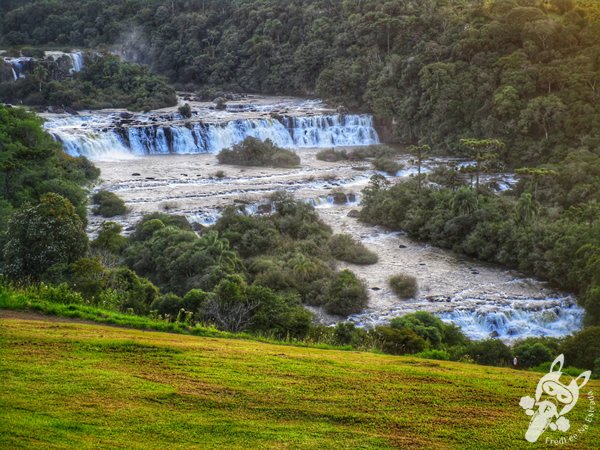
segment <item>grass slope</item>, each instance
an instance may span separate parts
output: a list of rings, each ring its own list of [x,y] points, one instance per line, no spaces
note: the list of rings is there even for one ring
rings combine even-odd
[[[364,353],[284,346],[241,340],[191,336],[134,330],[47,318],[30,313],[0,311],[0,448],[42,447],[119,448],[248,448],[384,448],[391,447],[464,448],[541,448],[523,440],[528,419],[519,407],[520,396],[533,394],[540,374],[480,366]],[[600,433],[594,423],[573,448],[600,448]],[[583,398],[569,416],[574,426],[583,423],[587,399]],[[600,393],[600,383],[591,381],[587,388]],[[560,433],[547,432],[548,436],[559,437]]]

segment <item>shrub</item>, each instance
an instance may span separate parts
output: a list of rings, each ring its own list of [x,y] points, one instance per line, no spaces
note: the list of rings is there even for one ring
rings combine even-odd
[[[30,298],[40,301],[45,301],[50,303],[70,305],[75,304],[84,304],[84,300],[81,294],[70,289],[66,283],[63,283],[57,286],[48,285],[41,283],[41,284],[33,286],[27,290],[27,293]]]
[[[334,258],[350,263],[363,265],[374,264],[378,261],[378,256],[373,252],[367,249],[362,243],[355,240],[349,234],[339,234],[331,237],[328,243],[329,250]]]
[[[404,274],[393,275],[389,280],[389,283],[392,290],[398,297],[403,299],[410,298],[414,297],[417,293],[417,282],[415,277]]]
[[[189,104],[187,103],[186,103],[178,108],[178,112],[185,118],[190,118],[192,115],[192,110]]]
[[[215,178],[221,179],[226,177],[226,175],[225,171],[221,170],[218,170],[214,175]]]
[[[217,97],[217,98],[213,100],[215,104],[216,109],[219,110],[225,110],[226,108],[227,99],[223,97]]]
[[[351,345],[354,347],[361,345],[365,340],[367,336],[367,332],[362,329],[356,327],[354,323],[348,322],[340,322],[335,326],[333,340],[336,345]]]
[[[293,167],[299,165],[300,159],[294,152],[278,147],[270,140],[262,141],[253,137],[248,137],[241,142],[232,146],[230,149],[225,149],[220,152],[217,157],[220,164],[232,164],[246,166]]]
[[[333,149],[328,149],[320,151],[316,154],[316,159],[323,161],[330,162],[336,162],[348,159],[348,153],[344,150],[337,150]]]
[[[557,340],[549,338],[528,338],[516,343],[513,347],[513,353],[518,359],[518,366],[527,368],[534,367],[546,362],[552,361],[554,355],[558,354],[558,344]]]
[[[410,329],[398,329],[387,326],[381,326],[376,328],[373,332],[383,352],[396,355],[399,355],[411,353],[418,353],[422,351],[426,348],[427,344],[425,340]]]
[[[440,360],[446,361],[450,360],[450,356],[447,352],[443,350],[433,349],[429,349],[414,355],[416,356],[427,359]]]
[[[600,358],[600,326],[596,326],[587,328],[573,336],[566,339],[564,343],[561,347],[561,351],[565,354],[565,360],[568,364],[585,369],[594,370],[596,359]]]
[[[169,317],[170,321],[174,321],[183,305],[183,301],[180,297],[172,293],[168,293],[161,296],[154,300],[150,306],[150,311],[155,311],[162,316]]]
[[[391,175],[395,175],[397,172],[403,168],[403,165],[390,158],[384,157],[380,157],[373,161],[373,165],[377,171],[378,170],[383,171]]]
[[[469,344],[466,349],[466,354],[472,358],[477,364],[496,366],[506,365],[510,364],[512,357],[511,349],[498,339],[487,339],[489,340],[474,341]]]
[[[347,316],[354,313],[358,313],[366,307],[368,302],[368,296],[364,285],[350,270],[342,270],[334,276],[329,286],[327,300],[325,307],[326,311],[331,314]]]
[[[128,211],[123,200],[115,194],[105,190],[101,190],[93,195],[92,200],[93,204],[97,206],[93,209],[93,213],[108,218],[124,214]]]

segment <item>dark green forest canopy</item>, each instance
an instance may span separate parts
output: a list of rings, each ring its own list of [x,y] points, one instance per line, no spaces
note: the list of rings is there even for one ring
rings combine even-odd
[[[501,0],[477,1],[421,0],[305,1],[213,0],[192,1],[92,0],[74,1],[58,0],[50,1],[8,2],[0,22],[0,33],[5,47],[28,45],[64,45],[88,47],[119,46],[128,58],[146,63],[178,85],[213,92],[207,86],[252,92],[315,95],[355,108],[372,110],[400,141],[429,143],[438,148],[454,150],[460,137],[499,137],[507,143],[507,158],[520,162],[559,160],[573,147],[587,147],[597,152],[600,145],[600,113],[598,105],[600,81],[600,4],[591,0]]]
[[[43,194],[51,192],[59,194],[68,199],[73,204],[82,220],[86,221],[86,193],[81,187],[98,177],[99,171],[86,158],[74,158],[64,153],[60,144],[56,142],[41,127],[42,122],[37,116],[22,109],[0,105],[0,237],[6,230],[6,223],[13,210],[28,204],[35,204]]]

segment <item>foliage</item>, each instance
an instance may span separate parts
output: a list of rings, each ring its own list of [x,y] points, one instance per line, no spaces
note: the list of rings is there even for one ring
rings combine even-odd
[[[518,197],[502,196],[465,187],[456,188],[423,186],[420,191],[413,181],[396,184],[390,187],[384,178],[375,176],[363,193],[361,219],[368,223],[384,225],[394,230],[406,230],[411,237],[483,260],[505,265],[553,282],[558,286],[580,294],[579,301],[586,310],[586,322],[591,324],[600,323],[599,257],[600,251],[600,210],[597,199],[600,195],[600,185],[591,179],[588,174],[600,173],[600,158],[584,151],[579,155],[586,160],[585,166],[575,161],[575,156],[567,157],[560,165],[557,177],[527,178],[521,181],[512,194]],[[574,194],[573,189],[585,195]]]
[[[472,341],[467,347],[466,354],[472,358],[472,360],[478,364],[487,365],[509,365],[512,358],[511,349],[499,340],[489,339],[490,340],[476,341]]]
[[[567,338],[561,347],[561,352],[565,353],[565,358],[568,363],[573,366],[591,370],[594,370],[597,359],[600,358],[600,327],[596,326],[587,328],[575,335]]]
[[[76,213],[72,204],[65,198],[53,193],[43,194],[39,204],[35,206],[24,206],[15,213],[9,223],[3,255],[4,259],[4,270],[7,275],[15,279],[22,279],[31,278],[37,281],[52,265],[73,262],[85,254],[88,242],[81,219]]]
[[[247,166],[295,167],[300,164],[300,159],[297,154],[292,151],[278,147],[270,140],[262,141],[256,138],[249,136],[239,143],[234,145],[229,149],[223,149],[217,156],[220,164],[231,164]]]
[[[343,270],[334,275],[328,288],[327,297],[325,304],[325,308],[328,313],[333,314],[346,316],[355,313],[359,312],[367,306],[368,296],[364,285],[353,273],[348,270]]]
[[[402,164],[401,164],[390,158],[385,157],[381,157],[373,160],[373,165],[376,170],[383,171],[390,175],[395,176],[397,172],[403,168]]]
[[[413,354],[421,352],[425,349],[427,345],[425,340],[414,331],[410,329],[404,328],[399,329],[397,328],[386,326],[381,326],[376,328],[374,332],[383,352],[395,355]]]
[[[418,289],[417,285],[417,281],[415,277],[404,274],[398,274],[393,276],[389,278],[389,283],[392,290],[399,298],[405,299],[415,297]]]
[[[192,114],[192,110],[190,105],[187,103],[185,103],[185,104],[179,107],[178,106],[178,111],[181,116],[185,118],[191,118]]]
[[[513,347],[513,353],[517,358],[519,367],[529,368],[538,366],[546,362],[552,361],[559,352],[559,343],[557,340],[550,338],[528,338],[516,343]]]
[[[28,204],[35,204],[43,194],[52,192],[61,195],[69,200],[82,220],[86,221],[86,195],[82,187],[98,177],[99,171],[85,158],[74,158],[65,154],[60,146],[42,129],[41,120],[34,115],[22,109],[0,105],[0,244],[4,245],[4,236],[9,220],[15,209]]]
[[[109,218],[127,213],[127,208],[123,200],[117,195],[115,193],[104,190],[100,190],[92,196],[92,203],[96,205],[93,209],[93,213],[104,217]]]
[[[328,246],[333,257],[339,260],[355,264],[363,265],[374,264],[379,260],[375,253],[369,250],[360,242],[353,239],[351,235],[345,234],[338,234],[333,236],[329,239]]]
[[[0,100],[7,103],[23,103],[30,106],[50,106],[60,108],[84,109],[125,108],[145,111],[175,105],[177,101],[174,90],[168,86],[163,78],[151,73],[147,66],[128,62],[120,62],[118,56],[90,54],[86,56],[86,63],[80,72],[63,77],[50,77],[42,62],[34,62],[34,70],[32,74],[19,80],[0,83]]]

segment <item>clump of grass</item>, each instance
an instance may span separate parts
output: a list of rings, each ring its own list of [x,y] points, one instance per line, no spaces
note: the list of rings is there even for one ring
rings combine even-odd
[[[96,205],[93,209],[93,213],[107,218],[125,214],[127,213],[127,208],[123,200],[115,194],[106,190],[102,190],[93,195],[92,199],[92,203]]]
[[[416,278],[412,276],[404,274],[399,274],[392,276],[389,280],[389,284],[393,292],[400,298],[405,299],[415,297],[418,289],[417,282]]]
[[[328,246],[333,257],[339,260],[354,264],[365,265],[375,264],[378,260],[378,256],[373,252],[366,248],[362,243],[355,240],[349,234],[338,234],[331,237],[328,243]]]
[[[160,204],[160,208],[164,210],[164,211],[168,211],[176,209],[180,206],[179,205],[177,202],[173,201],[165,201]]]
[[[386,157],[379,157],[373,161],[373,165],[377,170],[384,171],[390,175],[394,175],[403,168],[403,165],[390,158]]]
[[[226,177],[226,175],[225,171],[221,170],[217,170],[219,171],[215,172],[214,177],[221,179]]]

